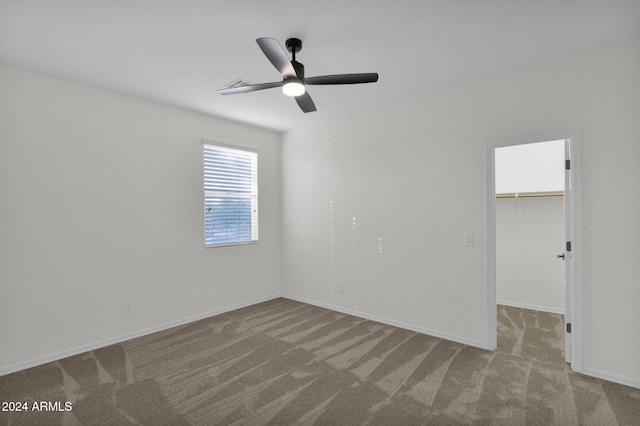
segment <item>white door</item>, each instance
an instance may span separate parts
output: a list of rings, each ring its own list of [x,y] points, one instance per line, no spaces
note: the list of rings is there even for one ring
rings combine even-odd
[[[565,221],[565,245],[564,249],[565,273],[565,361],[570,364],[571,360],[572,338],[571,332],[572,316],[572,283],[573,253],[571,249],[573,232],[571,228],[574,216],[572,199],[573,193],[571,159],[571,141],[567,138],[565,141],[565,191],[564,201]]]

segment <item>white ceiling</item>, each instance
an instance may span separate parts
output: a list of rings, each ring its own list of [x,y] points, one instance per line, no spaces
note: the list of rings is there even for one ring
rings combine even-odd
[[[143,98],[281,131],[426,94],[434,91],[633,38],[640,37],[640,0],[248,0],[0,0],[0,63],[48,74]],[[303,48],[296,58],[305,65],[306,76],[362,72],[379,72],[378,83],[341,86],[313,86],[308,89],[319,111],[305,114],[279,88],[239,95],[221,96],[214,91],[239,77],[257,83],[281,80],[280,75],[262,53],[254,39],[274,36],[282,45],[289,36],[303,39]]]

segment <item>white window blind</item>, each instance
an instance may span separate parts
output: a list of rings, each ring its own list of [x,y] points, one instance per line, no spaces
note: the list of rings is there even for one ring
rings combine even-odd
[[[258,196],[257,173],[257,152],[217,145],[205,144],[203,145],[204,167],[205,233],[205,243],[206,247],[253,242],[258,241]]]

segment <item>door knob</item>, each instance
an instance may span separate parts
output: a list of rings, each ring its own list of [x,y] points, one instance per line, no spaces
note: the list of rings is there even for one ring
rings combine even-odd
[[[558,257],[556,258],[562,258],[564,261],[565,257],[565,254],[564,253],[556,256]]]

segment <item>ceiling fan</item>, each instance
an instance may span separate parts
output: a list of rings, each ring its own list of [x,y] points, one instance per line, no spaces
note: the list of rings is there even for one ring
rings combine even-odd
[[[296,60],[296,54],[302,49],[302,40],[295,38],[289,38],[286,42],[287,50],[292,53],[292,61],[275,38],[258,38],[256,41],[268,59],[283,76],[283,81],[245,85],[217,90],[219,94],[226,95],[244,93],[278,87],[282,87],[284,94],[294,97],[299,106],[304,113],[316,111],[316,107],[305,86],[310,85],[326,85],[372,83],[378,80],[378,73],[363,73],[328,75],[304,78],[304,65]]]

